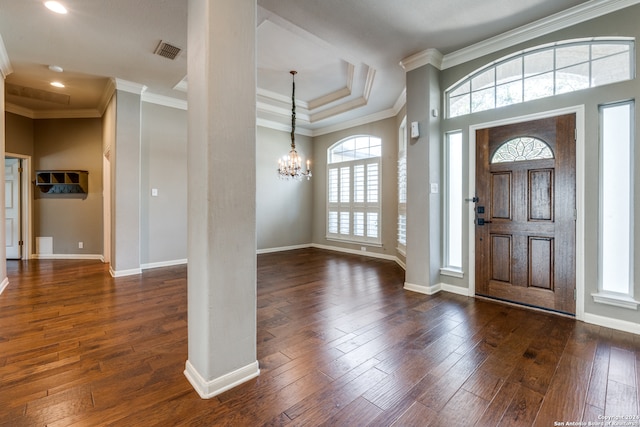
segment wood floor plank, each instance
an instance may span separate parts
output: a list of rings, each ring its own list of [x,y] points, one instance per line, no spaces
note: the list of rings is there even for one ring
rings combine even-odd
[[[448,293],[425,295],[404,290],[404,272],[395,262],[310,248],[258,255],[257,284],[257,354],[261,375],[206,401],[200,398],[182,373],[188,356],[186,265],[146,270],[141,275],[112,278],[105,263],[83,260],[35,260],[7,262],[9,285],[0,296],[0,426],[9,426],[211,426],[333,426],[474,425],[479,426],[548,424],[555,417],[592,421],[602,415],[638,414],[638,391],[640,387],[640,337],[554,315]]]
[[[561,358],[548,390],[544,397],[543,403],[537,415],[534,425],[542,427],[551,425],[564,420],[577,421],[582,419],[583,410],[589,385],[589,376],[591,369],[591,363],[583,359],[567,354]]]
[[[527,386],[520,385],[515,394],[498,425],[499,427],[508,426],[531,426],[533,423],[543,400],[543,395],[526,387]]]

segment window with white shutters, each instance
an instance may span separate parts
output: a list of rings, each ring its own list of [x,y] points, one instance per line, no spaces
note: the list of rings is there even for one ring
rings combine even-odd
[[[380,198],[381,178],[380,170],[381,164],[381,139],[369,136],[356,136],[338,142],[328,149],[327,196],[327,238],[364,243],[381,244],[381,231],[379,225],[381,210]]]

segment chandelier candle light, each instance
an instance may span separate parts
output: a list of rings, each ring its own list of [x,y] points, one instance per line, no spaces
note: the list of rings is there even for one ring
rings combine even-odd
[[[291,135],[291,149],[288,155],[283,156],[283,158],[278,160],[278,174],[281,179],[289,179],[302,180],[303,178],[310,179],[312,175],[310,168],[310,161],[306,160],[306,171],[303,171],[302,166],[302,158],[298,154],[295,148],[295,123],[296,119],[295,106],[295,77],[296,71],[290,71],[292,78],[292,116],[291,120],[292,124]]]

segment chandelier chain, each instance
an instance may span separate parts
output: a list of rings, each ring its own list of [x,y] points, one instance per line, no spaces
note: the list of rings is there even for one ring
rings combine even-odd
[[[312,175],[310,167],[310,161],[306,160],[306,171],[302,166],[303,164],[302,157],[298,155],[295,145],[296,112],[295,93],[295,77],[296,71],[290,71],[292,78],[292,105],[291,128],[291,149],[289,154],[278,160],[278,176],[282,179],[287,179],[302,180],[303,178],[310,179]]]

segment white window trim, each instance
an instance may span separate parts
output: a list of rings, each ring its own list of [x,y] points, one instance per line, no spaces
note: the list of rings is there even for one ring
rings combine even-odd
[[[610,292],[600,291],[600,292],[590,294],[593,298],[594,302],[618,307],[633,310],[637,310],[640,302],[629,296],[628,295]]]
[[[407,142],[408,141],[407,134],[408,131],[406,125],[406,115],[403,119],[399,128],[398,143],[398,195],[400,192],[400,188],[399,181],[400,177],[399,170],[399,166],[401,158],[405,158],[405,187],[407,178],[406,173]],[[405,244],[401,243],[399,238],[400,236],[398,227],[400,215],[404,214],[406,219],[407,210],[406,209],[406,199],[404,203],[401,203],[398,196],[398,209],[396,221],[396,235],[397,251],[402,255],[406,257],[406,229],[405,232]]]
[[[350,181],[349,202],[336,202],[332,203],[327,200],[326,221],[325,219],[326,233],[325,238],[328,240],[352,243],[362,243],[371,246],[382,247],[382,172],[381,157],[371,157],[366,159],[327,164],[327,178],[329,175],[329,170],[349,167],[350,171]],[[378,202],[372,203],[367,202],[363,203],[357,203],[353,202],[354,190],[353,170],[356,165],[365,165],[365,170],[368,164],[378,164]],[[378,215],[378,234],[376,238],[364,236],[355,236],[353,233],[353,213],[356,212],[376,212]],[[348,210],[350,214],[349,227],[349,236],[338,233],[330,233],[328,227],[329,212],[337,207],[343,211]]]
[[[451,185],[449,177],[450,167],[450,148],[449,144],[450,136],[454,134],[459,134],[462,139],[462,130],[456,130],[446,133],[444,138],[445,144],[444,153],[444,192],[443,215],[443,265],[440,271],[441,274],[454,277],[463,278],[464,274],[463,265],[455,266],[450,264],[449,256],[450,248],[450,236],[449,232],[450,220],[449,202],[451,193]],[[462,216],[464,208],[464,203],[462,203],[460,212],[461,220],[459,224],[461,238],[459,243],[460,249],[461,264],[463,264],[463,223]],[[462,155],[464,147],[460,146],[460,154]],[[460,183],[462,184],[464,178],[460,177]],[[462,198],[462,188],[460,196]],[[460,168],[462,172],[462,164]]]
[[[630,167],[630,192],[629,196],[630,206],[630,233],[631,239],[629,247],[629,264],[630,268],[629,275],[628,292],[624,293],[616,292],[604,289],[603,285],[604,277],[602,276],[603,268],[602,248],[603,222],[604,221],[600,220],[599,230],[598,259],[599,270],[598,279],[598,292],[591,294],[594,302],[626,309],[637,310],[640,302],[634,299],[633,291],[634,263],[633,243],[634,229],[634,184],[633,180],[634,172],[634,166],[633,162]],[[625,105],[630,105],[630,133],[631,137],[630,146],[630,162],[634,157],[634,150],[635,142],[633,139],[635,132],[634,120],[635,114],[635,106],[633,101],[625,101],[602,105],[599,107],[600,125],[600,131],[599,146],[601,162],[600,167],[601,174],[599,178],[600,184],[600,218],[603,214],[603,208],[602,204],[603,196],[603,179],[602,172],[604,169],[602,163],[602,150],[604,150],[602,112],[603,108]]]

